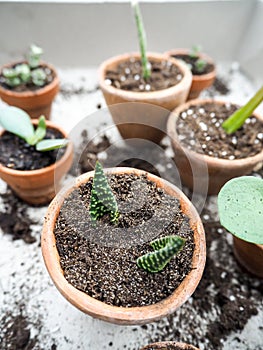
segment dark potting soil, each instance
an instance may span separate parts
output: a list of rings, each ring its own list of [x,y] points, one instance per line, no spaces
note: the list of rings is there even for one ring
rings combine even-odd
[[[215,92],[220,94],[221,95],[227,95],[230,91],[230,89],[226,81],[225,81],[221,78],[220,77],[216,77],[212,86],[212,87],[215,91]]]
[[[41,68],[45,71],[46,75],[46,79],[44,85],[40,86],[36,86],[32,81],[31,79],[26,83],[13,87],[10,86],[5,83],[5,78],[1,72],[0,77],[0,84],[3,88],[16,92],[36,91],[44,87],[52,82],[54,78],[54,73],[50,68],[45,65],[39,65],[41,66],[31,69],[32,72],[35,69]],[[15,68],[18,64],[22,64],[20,63],[14,65],[10,68]]]
[[[142,70],[141,61],[132,58],[128,61],[120,64],[113,70],[107,70],[105,77],[105,83],[119,89],[127,90],[137,92],[147,92],[161,90],[169,88],[178,84],[183,78],[183,74],[180,69],[169,61],[158,62],[150,61],[152,71],[150,79],[145,80],[142,75]]]
[[[27,205],[14,195],[11,189],[8,188],[5,194],[1,195],[4,205],[4,209],[0,211],[0,227],[4,233],[12,235],[12,239],[15,240],[22,239],[26,243],[30,244],[35,242],[37,240],[32,235],[32,231],[30,226],[35,223],[29,218],[26,212]]]
[[[31,338],[31,332],[30,328],[31,326],[26,317],[24,316],[22,310],[21,313],[17,315],[14,315],[10,312],[5,313],[0,320],[0,344],[2,350],[28,350],[41,349],[37,345],[37,337]]]
[[[17,136],[9,132],[5,131],[0,138],[0,163],[7,167],[11,169],[18,170],[34,170],[43,168],[48,166],[54,163],[60,159],[65,152],[65,148],[50,151],[42,152],[37,151],[34,146],[29,145],[23,140]],[[50,139],[63,138],[63,135],[59,131],[52,129],[47,129],[46,135],[44,139]]]
[[[175,345],[166,345],[161,347],[159,346],[152,346],[146,349],[149,350],[182,350],[182,348],[183,347],[179,347]],[[189,346],[187,346],[183,348],[185,350],[192,350],[193,348]]]
[[[191,269],[191,262],[194,248],[193,233],[189,225],[188,218],[181,212],[179,201],[166,194],[145,176],[127,175],[111,175],[109,179],[110,185],[116,197],[121,214],[117,228],[108,223],[109,219],[104,217],[101,224],[95,227],[91,224],[88,210],[89,200],[92,184],[92,180],[71,193],[62,206],[55,228],[56,245],[60,256],[60,263],[67,281],[80,290],[97,299],[111,305],[127,307],[131,307],[154,304],[170,295],[179,285]],[[171,235],[177,234],[187,239],[184,247],[160,273],[148,273],[136,265],[136,258],[153,250],[149,247],[149,241],[161,236]]]
[[[201,103],[198,105],[192,105],[186,110],[180,113],[176,126],[180,142],[189,149],[212,157],[232,160],[236,159],[240,159],[255,155],[262,151],[263,143],[263,123],[251,116],[239,130],[230,135],[226,134],[221,125],[225,119],[233,113],[238,107],[229,103],[220,105],[208,102],[210,103]]]
[[[174,58],[183,60],[189,67],[190,68],[193,75],[203,75],[209,73],[215,69],[214,65],[208,62],[207,61],[202,70],[198,69],[198,65],[197,62],[199,58],[200,57],[192,57],[188,55],[183,54],[179,54],[177,55],[173,55],[172,57]]]

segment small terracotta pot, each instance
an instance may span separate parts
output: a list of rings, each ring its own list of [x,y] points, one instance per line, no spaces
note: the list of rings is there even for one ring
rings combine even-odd
[[[54,76],[53,81],[49,84],[35,91],[16,92],[5,88],[0,85],[0,96],[2,100],[8,104],[22,109],[29,114],[31,118],[39,118],[42,114],[49,120],[51,110],[51,106],[53,101],[59,90],[59,81],[56,70],[50,64],[44,63],[44,65],[52,71]],[[21,62],[15,62],[17,63],[8,64],[1,67],[1,73],[4,68],[9,68]]]
[[[192,269],[179,286],[169,297],[155,304],[141,307],[119,307],[109,305],[89,296],[85,293],[73,287],[64,277],[62,269],[60,265],[60,260],[56,245],[54,230],[59,213],[64,201],[70,194],[73,190],[86,183],[94,175],[93,171],[84,174],[77,178],[74,185],[60,192],[51,203],[45,218],[42,234],[42,252],[47,269],[54,283],[58,289],[67,300],[83,312],[95,317],[111,323],[126,325],[139,324],[144,324],[158,320],[172,313],[189,298],[196,288],[201,278],[204,269],[206,254],[205,235],[202,223],[200,217],[191,203],[183,193],[176,187],[170,183],[156,176],[138,169],[120,167],[104,170],[109,174],[128,174],[147,175],[148,179],[155,182],[157,186],[169,194],[176,197],[180,200],[182,210],[190,219],[190,225],[194,232],[194,238],[195,248],[193,254],[192,265]]]
[[[191,87],[187,100],[189,100],[197,98],[201,92],[205,89],[206,89],[212,85],[215,79],[216,75],[216,71],[215,64],[212,58],[207,55],[203,53],[199,53],[199,58],[204,60],[209,63],[213,65],[214,69],[210,72],[205,74],[199,75],[197,75],[193,74],[192,84]],[[179,48],[181,49],[176,49],[165,52],[165,54],[171,57],[175,56],[176,55],[189,55],[189,49],[183,49]]]
[[[114,70],[118,64],[127,61],[132,57],[139,60],[141,56],[137,53],[129,53],[113,57],[102,63],[99,69],[99,84],[114,121],[121,135],[125,139],[133,138],[148,139],[158,144],[165,135],[166,124],[169,112],[179,105],[186,101],[190,88],[192,80],[192,74],[186,65],[182,62],[160,54],[149,53],[148,58],[153,61],[160,62],[167,60],[179,67],[183,75],[182,81],[178,84],[167,89],[151,92],[135,92],[118,89],[105,83],[105,78],[107,70]],[[132,102],[129,104],[126,102]]]
[[[169,341],[165,341],[163,342],[158,342],[150,344],[142,348],[141,350],[172,350],[174,349],[179,350],[177,349],[184,350],[200,350],[192,345],[180,342]]]
[[[171,142],[175,155],[174,160],[181,176],[182,182],[188,187],[196,192],[200,193],[213,195],[218,193],[223,185],[232,178],[242,176],[250,173],[259,163],[263,162],[263,150],[259,153],[253,156],[241,159],[229,160],[216,158],[206,155],[198,153],[188,149],[181,144],[176,129],[176,124],[179,114],[183,111],[188,109],[190,105],[196,105],[206,103],[225,104],[225,102],[208,99],[205,100],[198,99],[188,102],[175,109],[169,116],[167,126],[167,132],[171,140]],[[262,117],[255,113],[252,114],[254,116],[262,121]]]
[[[253,274],[258,277],[263,278],[263,245],[250,243],[240,239],[233,235],[234,253],[236,258],[241,265],[249,272]]]
[[[30,204],[35,204],[40,205],[49,203],[54,197],[59,187],[60,181],[70,168],[73,160],[73,146],[70,141],[63,156],[55,163],[42,169],[32,170],[15,170],[5,167],[0,162],[0,178],[6,182],[21,199]],[[50,121],[46,121],[47,127],[55,129],[61,132],[65,138],[67,137],[66,132]],[[33,124],[37,126],[38,120],[32,120]],[[1,136],[4,131],[0,132],[0,138]]]

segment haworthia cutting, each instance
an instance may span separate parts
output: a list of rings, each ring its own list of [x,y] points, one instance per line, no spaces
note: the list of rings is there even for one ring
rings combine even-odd
[[[119,213],[117,203],[115,198],[109,185],[101,164],[97,161],[96,163],[91,194],[90,205],[90,214],[92,221],[96,221],[108,213],[110,214],[110,221],[115,224],[118,222]]]
[[[182,238],[176,235],[168,236],[157,239],[151,242],[150,244],[155,251],[150,253],[145,254],[137,259],[137,265],[141,268],[153,273],[161,271],[169,262],[172,258],[175,255],[181,250],[185,243],[185,239]]]

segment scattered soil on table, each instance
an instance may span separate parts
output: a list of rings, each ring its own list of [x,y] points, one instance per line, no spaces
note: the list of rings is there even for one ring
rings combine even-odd
[[[60,258],[60,263],[67,281],[80,290],[97,299],[111,305],[127,307],[131,307],[154,304],[170,295],[179,285],[191,269],[191,264],[194,246],[193,233],[189,225],[189,219],[181,211],[179,201],[165,193],[145,177],[132,174],[128,175],[111,175],[109,179],[110,185],[116,197],[120,212],[118,227],[108,224],[109,218],[105,217],[102,223],[95,227],[91,224],[88,211],[89,201],[92,184],[92,180],[73,192],[64,203],[57,220],[55,231],[56,243]],[[175,234],[187,238],[183,248],[160,273],[149,273],[137,266],[136,259],[140,256],[152,251],[148,242],[158,237]],[[112,273],[104,273],[108,270]]]
[[[161,90],[169,88],[178,84],[183,79],[183,74],[180,69],[169,61],[164,61],[160,62],[150,61],[152,70],[150,79],[145,80],[142,75],[142,69],[141,62],[133,58],[132,57],[129,61],[121,63],[113,70],[108,70],[105,75],[105,83],[119,89],[132,91],[137,92],[147,92]]]
[[[48,66],[44,65],[41,65],[37,67],[30,70],[32,71],[39,68],[43,69],[46,74],[46,79],[44,85],[40,86],[36,86],[32,81],[31,79],[26,83],[22,84],[18,86],[12,87],[6,84],[6,79],[1,72],[0,77],[0,85],[4,88],[11,91],[18,92],[35,91],[45,87],[46,86],[52,82],[54,78],[54,73]],[[10,67],[11,68],[15,68],[15,67],[24,62],[20,62]]]
[[[1,163],[8,168],[16,170],[34,170],[43,168],[53,164],[62,157],[65,152],[65,148],[42,152],[37,151],[34,146],[30,146],[27,142],[15,135],[9,132],[5,131],[0,138],[0,163]],[[44,139],[52,139],[63,138],[63,135],[59,131],[52,129],[47,129],[46,135]]]
[[[212,86],[212,90],[213,89],[218,93],[221,95],[226,95],[230,92],[230,88],[228,87],[227,82],[222,79],[224,78],[216,77]]]
[[[183,350],[181,349],[183,348],[175,345],[167,345],[163,346],[152,346],[146,349],[149,350]],[[185,346],[183,349],[186,350],[192,350],[194,349],[190,346]]]
[[[214,66],[214,65],[210,63],[203,60],[203,59],[201,60],[207,63],[201,68],[203,69],[197,68],[199,67],[198,63],[199,57],[192,57],[188,55],[184,54],[178,54],[171,56],[174,58],[183,60],[189,67],[190,68],[193,75],[202,75],[207,74],[213,71],[215,67]]]
[[[23,310],[20,310],[20,314],[14,316],[11,312],[7,312],[1,317],[0,322],[0,342],[2,350],[33,350],[39,349],[37,342],[37,337],[31,338],[31,332],[30,328],[31,326],[27,319],[23,314]]]
[[[197,105],[192,105],[186,110],[180,113],[176,126],[180,141],[183,146],[191,150],[217,158],[233,160],[240,159],[255,155],[262,151],[263,143],[263,123],[253,116],[250,117],[241,128],[231,135],[227,135],[221,126],[224,120],[234,112],[237,108],[235,105],[227,104],[218,105],[217,103],[201,103]]]
[[[30,244],[35,242],[37,240],[32,235],[32,231],[30,227],[35,222],[32,222],[26,213],[26,210],[28,206],[15,196],[11,189],[7,188],[9,189],[5,193],[1,195],[3,202],[4,206],[4,210],[0,212],[0,226],[2,230],[5,234],[9,234],[12,235],[12,239],[15,240],[22,239],[26,243]]]

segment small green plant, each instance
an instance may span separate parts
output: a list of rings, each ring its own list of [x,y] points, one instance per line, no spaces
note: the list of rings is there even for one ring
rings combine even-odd
[[[194,67],[196,71],[200,73],[204,72],[205,66],[206,68],[207,62],[203,59],[199,58],[199,57],[201,50],[201,46],[195,45],[193,45],[189,53],[189,57],[196,60],[194,64]],[[191,68],[192,70],[192,67]]]
[[[6,84],[11,87],[15,87],[24,84],[31,83],[35,85],[40,87],[44,85],[46,80],[46,72],[41,68],[37,68],[39,67],[41,55],[43,54],[43,50],[39,47],[35,45],[31,45],[30,50],[28,56],[28,63],[17,64],[14,68],[4,68],[2,73]]]
[[[223,122],[222,126],[225,131],[227,134],[231,134],[238,130],[238,129],[242,127],[245,122],[251,115],[259,104],[263,101],[263,85],[248,102],[242,107],[236,111]]]
[[[138,34],[140,47],[141,57],[142,66],[143,74],[143,78],[147,80],[151,75],[151,65],[149,61],[148,60],[146,52],[146,36],[142,17],[139,5],[137,0],[132,0],[132,6],[134,11],[135,19],[137,27]]]
[[[239,238],[248,242],[259,244],[263,244],[263,229],[262,225],[263,221],[263,179],[258,178],[251,176],[242,176],[244,177],[235,178],[227,182],[220,191],[218,197],[218,205],[220,220],[221,223],[226,229]]]
[[[91,219],[94,223],[106,214],[110,214],[110,219],[111,223],[116,224],[118,223],[119,212],[118,211],[118,206],[114,194],[113,194],[103,170],[101,163],[97,161],[95,166],[95,170],[91,194],[90,204],[90,208],[89,210]]]
[[[28,114],[22,110],[16,107],[11,107],[0,108],[0,125],[6,130],[18,136],[26,141],[30,146],[35,146],[37,151],[47,151],[52,150],[66,146],[68,144],[68,140],[64,139],[49,139],[43,140],[46,134],[46,126],[45,117],[41,116],[39,119],[37,128],[35,130],[30,118]]]
[[[175,255],[181,250],[185,243],[185,239],[182,238],[176,235],[168,236],[160,238],[150,242],[150,246],[155,250],[142,256],[137,259],[137,265],[142,268],[149,272],[153,273],[161,271],[170,261],[174,255]]]

